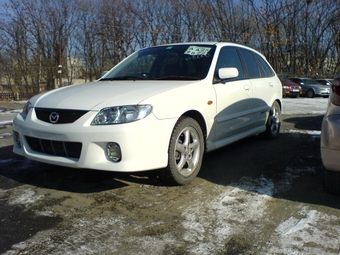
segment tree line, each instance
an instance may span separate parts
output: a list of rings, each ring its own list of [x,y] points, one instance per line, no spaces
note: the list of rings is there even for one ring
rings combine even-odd
[[[71,84],[76,77],[91,81],[99,78],[102,72],[111,68],[128,55],[141,48],[167,43],[203,41],[227,41],[239,43],[255,48],[265,55],[277,73],[313,77],[332,77],[340,72],[339,50],[340,46],[340,0],[176,0],[8,0],[0,7],[0,80],[6,84],[33,88],[35,93],[39,91],[40,84],[45,84],[47,90],[53,89],[63,81]]]

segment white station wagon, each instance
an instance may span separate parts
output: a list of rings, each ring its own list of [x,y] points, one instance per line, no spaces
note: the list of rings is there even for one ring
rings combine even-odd
[[[281,82],[263,55],[252,49],[238,44],[217,42],[210,43],[184,43],[158,46],[139,50],[128,57],[95,82],[64,87],[35,96],[28,101],[23,110],[13,121],[14,152],[33,160],[67,167],[126,172],[160,169],[160,178],[182,185],[190,182],[196,177],[201,167],[204,152],[209,152],[249,136],[261,134],[273,139],[279,135],[282,91]]]

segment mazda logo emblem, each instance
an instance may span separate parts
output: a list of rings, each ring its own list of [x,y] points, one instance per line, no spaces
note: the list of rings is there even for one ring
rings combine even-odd
[[[59,119],[59,114],[56,112],[52,112],[49,117],[49,121],[53,124],[57,123]]]

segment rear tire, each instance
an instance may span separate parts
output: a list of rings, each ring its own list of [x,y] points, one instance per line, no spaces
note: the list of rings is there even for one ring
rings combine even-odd
[[[329,170],[324,168],[323,171],[323,186],[325,191],[332,194],[340,195],[340,172],[336,171]]]
[[[200,126],[194,119],[187,117],[181,117],[176,124],[170,139],[170,142],[168,152],[168,165],[161,173],[160,178],[164,181],[179,185],[183,185],[192,181],[197,175],[201,168],[204,150],[204,140],[202,131]]]
[[[275,101],[272,106],[269,113],[268,119],[266,125],[266,131],[260,134],[263,136],[263,137],[269,139],[273,139],[277,137],[280,131],[281,119],[281,110],[280,106],[277,101]]]

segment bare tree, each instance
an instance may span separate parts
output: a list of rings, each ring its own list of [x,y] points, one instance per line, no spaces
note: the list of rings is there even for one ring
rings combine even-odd
[[[3,4],[0,10],[0,78],[22,90],[38,93],[43,83],[48,91],[60,85],[65,78],[70,85],[74,78],[84,78],[86,82],[97,79],[103,71],[109,69],[131,53],[140,48],[167,43],[191,41],[230,41],[244,44],[257,49],[265,55],[276,71],[293,75],[320,76],[331,76],[340,71],[340,53],[339,20],[340,0],[265,0],[261,1],[251,0],[140,0],[8,0],[8,4]]]

